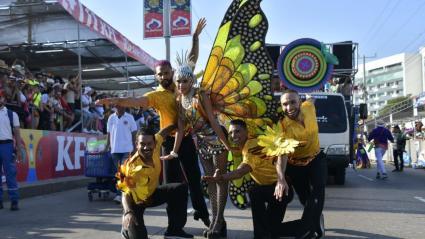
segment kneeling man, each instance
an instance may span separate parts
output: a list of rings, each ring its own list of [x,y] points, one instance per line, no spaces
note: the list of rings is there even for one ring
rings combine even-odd
[[[160,151],[163,140],[170,133],[174,126],[170,126],[162,130],[156,134],[150,129],[143,129],[139,131],[136,137],[136,144],[137,152],[128,159],[124,163],[120,168],[118,174],[119,180],[117,184],[118,188],[124,192],[124,196],[122,202],[124,210],[122,221],[122,235],[128,239],[143,239],[148,238],[147,231],[144,222],[143,215],[146,208],[158,206],[167,202],[168,227],[163,238],[193,238],[193,236],[183,231],[187,218],[187,204],[188,190],[186,184],[178,183],[171,183],[158,186],[161,169]]]
[[[242,152],[243,160],[239,167],[234,171],[223,174],[217,173],[213,176],[204,176],[203,179],[208,182],[228,181],[239,178],[249,173],[255,182],[255,185],[250,189],[249,194],[250,199],[255,239],[264,238],[275,238],[279,237],[279,228],[283,219],[287,204],[293,198],[293,190],[288,185],[284,176],[285,169],[283,164],[277,158],[268,158],[260,152],[257,139],[248,139],[248,132],[246,123],[241,120],[231,120],[229,128],[229,135],[232,141],[236,146],[235,151],[238,150]]]

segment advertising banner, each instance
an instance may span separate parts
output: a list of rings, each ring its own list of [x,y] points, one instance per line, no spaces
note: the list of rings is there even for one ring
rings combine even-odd
[[[163,37],[164,33],[164,15],[163,0],[144,0],[144,7],[143,11],[144,15],[144,25],[143,23],[144,37],[145,39]]]
[[[87,27],[91,30],[97,33],[106,38],[113,43],[124,52],[129,56],[152,69],[154,69],[155,63],[158,61],[150,55],[128,39],[89,9],[82,4],[77,0],[58,0],[58,3],[62,5],[63,8],[79,22]],[[144,1],[147,2],[157,2],[155,1]],[[163,21],[161,16],[161,22]]]
[[[33,182],[37,181],[70,176],[84,175],[84,152],[88,142],[102,139],[106,136],[50,131],[46,131],[25,129],[21,129],[22,147],[20,149],[22,157],[17,164],[17,176],[18,182]]]
[[[170,14],[170,18],[171,36],[180,36],[191,35],[191,5],[190,0],[171,0]]]

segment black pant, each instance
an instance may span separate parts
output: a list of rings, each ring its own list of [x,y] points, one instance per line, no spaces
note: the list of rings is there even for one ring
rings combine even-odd
[[[130,224],[128,229],[122,229],[122,235],[127,239],[147,239],[148,237],[146,228],[144,222],[143,215],[146,208],[159,206],[164,203],[168,203],[166,209],[168,217],[168,225],[167,232],[174,232],[182,230],[186,223],[187,217],[187,188],[186,184],[176,183],[169,184],[160,185],[151,196],[148,201],[149,203],[146,205],[137,205],[133,208],[136,218],[138,225],[134,224]]]
[[[293,190],[291,186],[289,190],[289,195],[285,197],[281,202],[277,201],[274,196],[274,192],[276,184],[270,185],[260,185],[256,184],[250,189],[249,194],[250,199],[251,203],[251,209],[253,222],[254,234],[254,238],[263,238],[278,237],[279,231],[284,215],[286,211],[287,204],[292,200],[293,196]]]
[[[189,186],[190,196],[193,208],[197,211],[200,217],[206,217],[209,215],[207,207],[203,196],[201,184],[201,176],[196,149],[192,137],[188,135],[182,138],[183,139],[178,153],[179,157],[174,159],[165,161],[164,164],[166,179],[166,183],[181,182],[187,180],[188,186]],[[175,137],[167,137],[163,145],[163,155],[168,155],[172,150],[174,145]],[[182,166],[184,170],[184,174],[183,176]]]
[[[396,170],[403,170],[404,165],[403,156],[403,150],[393,150],[393,154],[394,162]]]
[[[308,232],[316,232],[320,226],[320,217],[323,211],[325,196],[325,189],[327,177],[327,164],[323,153],[321,151],[307,166],[301,166],[287,165],[286,174],[289,178],[299,198],[300,202],[304,205],[304,209],[301,220],[284,223],[281,228],[280,236],[298,236],[303,235]]]

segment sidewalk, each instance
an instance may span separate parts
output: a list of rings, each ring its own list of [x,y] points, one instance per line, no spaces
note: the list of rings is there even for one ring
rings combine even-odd
[[[20,199],[25,198],[31,197],[53,193],[84,187],[91,181],[93,181],[93,178],[89,178],[84,176],[69,176],[71,177],[66,177],[46,180],[38,181],[30,183],[25,182],[23,183],[18,183]],[[3,188],[4,192],[3,199],[4,201],[8,201],[7,188],[6,184],[4,182]]]

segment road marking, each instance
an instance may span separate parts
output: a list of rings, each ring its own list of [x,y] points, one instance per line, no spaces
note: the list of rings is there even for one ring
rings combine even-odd
[[[374,181],[374,180],[366,176],[359,174],[358,175],[358,176],[365,179],[369,181]]]
[[[416,199],[425,203],[425,199],[421,197],[415,196],[417,197],[413,197]]]

